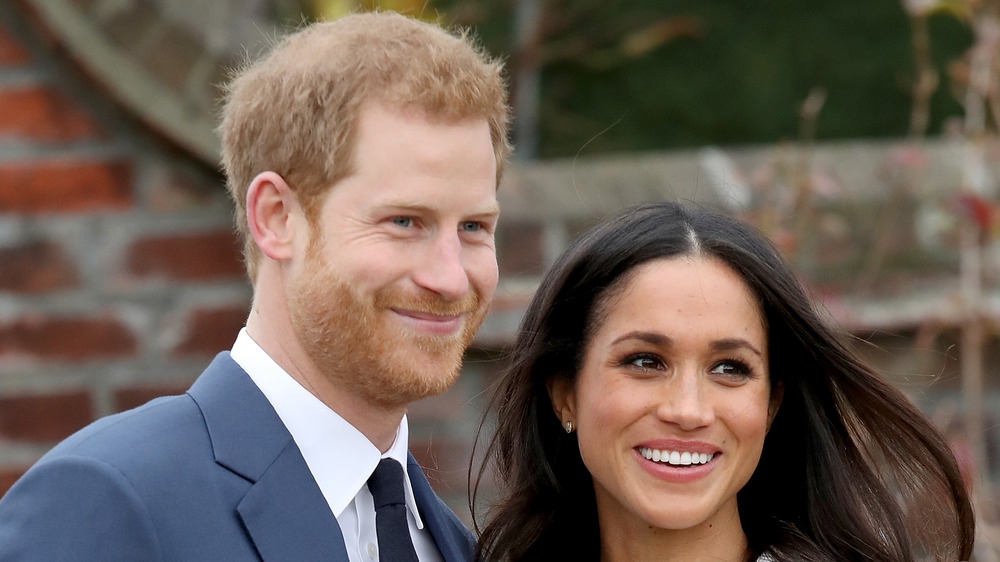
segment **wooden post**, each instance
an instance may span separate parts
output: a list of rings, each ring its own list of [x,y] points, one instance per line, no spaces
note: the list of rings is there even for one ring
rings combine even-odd
[[[964,223],[961,230],[960,267],[960,278],[964,317],[961,330],[960,366],[965,426],[965,438],[970,450],[973,471],[972,476],[975,494],[984,494],[987,481],[983,476],[986,461],[983,414],[983,369],[984,319],[981,312],[984,302],[982,295],[982,253],[980,228],[974,221]],[[988,500],[984,501],[977,502],[980,508],[987,508]]]

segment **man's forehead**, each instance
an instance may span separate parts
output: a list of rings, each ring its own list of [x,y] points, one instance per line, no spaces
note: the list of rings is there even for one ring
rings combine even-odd
[[[402,195],[393,195],[381,198],[375,195],[371,202],[374,207],[390,209],[403,209],[430,213],[455,208],[455,204],[447,204],[439,199],[432,201],[424,200],[418,197],[406,194]],[[500,215],[500,206],[495,196],[478,202],[471,202],[461,205],[461,211],[467,214],[472,214],[480,216]]]

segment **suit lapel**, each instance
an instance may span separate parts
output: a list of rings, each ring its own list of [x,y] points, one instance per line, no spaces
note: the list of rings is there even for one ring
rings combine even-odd
[[[246,373],[225,352],[218,355],[189,391],[201,409],[208,429],[217,463],[247,480],[250,486],[236,508],[256,548],[265,562],[316,560],[349,561],[339,526],[291,436],[267,400]]]
[[[317,560],[332,560],[349,562],[340,528],[294,443],[290,441],[274,462],[251,488],[239,505],[238,510],[262,558],[267,562]]]
[[[407,471],[422,520],[429,530],[445,562],[467,562],[471,560],[475,546],[474,538],[453,512],[432,490],[423,472],[411,454],[408,459]]]

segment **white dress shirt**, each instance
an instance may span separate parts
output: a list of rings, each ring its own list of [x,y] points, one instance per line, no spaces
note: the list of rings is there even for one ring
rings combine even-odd
[[[400,462],[407,477],[404,481],[408,526],[417,555],[421,561],[434,562],[443,560],[432,537],[420,519],[407,471],[408,426],[405,414],[398,428],[394,442],[384,455],[358,430],[297,382],[283,369],[249,336],[244,328],[240,332],[231,351],[231,358],[245,370],[270,403],[293,438],[340,527],[351,562],[371,562],[379,560],[378,555],[374,502],[366,484],[381,458],[388,457]]]

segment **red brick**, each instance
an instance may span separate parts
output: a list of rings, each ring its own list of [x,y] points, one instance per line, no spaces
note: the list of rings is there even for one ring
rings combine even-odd
[[[0,436],[13,440],[32,441],[54,441],[62,439],[94,420],[92,407],[89,393],[83,390],[38,395],[10,395],[0,397]]]
[[[28,470],[29,466],[11,466],[0,468],[0,497],[2,497],[6,492],[22,474]]]
[[[126,356],[135,354],[137,345],[134,336],[128,328],[116,320],[108,317],[90,318],[55,318],[37,315],[23,317],[8,323],[0,324],[0,355],[25,355],[48,359],[65,360],[77,360]]]
[[[222,350],[231,348],[239,330],[243,327],[248,315],[248,305],[235,306],[206,309],[199,309],[192,312],[187,319],[187,327],[185,339],[174,349],[176,354],[183,355],[203,354],[212,356]]]
[[[9,36],[5,33],[3,29],[0,29],[0,65],[10,65],[8,66],[22,65],[30,61],[29,53],[24,49]]]
[[[9,163],[0,165],[0,212],[77,212],[93,210],[124,209],[132,204],[131,172],[128,164],[121,161],[66,161],[44,160],[37,161]]]
[[[190,234],[182,233],[145,238],[137,241],[130,247],[126,260],[128,270],[135,275],[143,277],[162,277],[170,279],[195,281],[242,276],[244,272],[241,253],[241,247],[235,235],[230,229],[216,231]]]
[[[41,141],[68,141],[93,138],[101,135],[100,128],[94,120],[66,97],[50,88],[39,86],[30,86],[10,89],[0,89],[0,137],[12,136]]]
[[[7,291],[34,294],[76,286],[78,280],[78,272],[75,264],[66,254],[61,246],[52,242],[35,242],[10,248],[0,248],[0,291]]]
[[[192,381],[188,381],[181,383],[166,383],[120,387],[113,391],[113,407],[115,411],[122,411],[139,406],[157,397],[182,394],[187,391]]]

